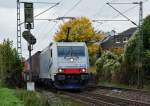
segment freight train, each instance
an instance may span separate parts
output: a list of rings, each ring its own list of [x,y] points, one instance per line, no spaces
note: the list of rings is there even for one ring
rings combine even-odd
[[[42,51],[39,51],[33,55],[32,56],[32,79],[35,83],[37,85],[42,85],[50,87],[52,87],[52,86],[58,89],[80,89],[85,88],[88,83],[89,77],[89,71],[88,73],[89,63],[88,50],[85,43],[81,42],[54,42],[56,43],[52,43],[46,48]],[[29,58],[25,63],[24,76],[28,76],[27,75],[29,71]]]

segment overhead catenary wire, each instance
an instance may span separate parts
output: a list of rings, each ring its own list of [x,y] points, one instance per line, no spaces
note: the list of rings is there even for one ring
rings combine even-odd
[[[50,29],[47,33],[43,34],[43,36],[40,40],[40,41],[44,41],[43,40],[48,38],[46,37],[48,32],[49,32],[53,31],[57,24],[56,19],[34,19],[37,20],[45,20],[52,21],[56,22]],[[62,3],[63,0],[62,0],[58,2],[59,4]],[[38,46],[34,45],[37,47],[34,47],[34,50],[36,50]],[[58,12],[56,11],[54,14],[56,14]],[[50,22],[46,25],[48,26],[50,23]],[[46,27],[45,25],[44,29]]]
[[[52,6],[40,13],[34,16],[34,18],[35,18],[48,11],[54,7],[60,4],[58,3],[56,3],[56,4]]]
[[[28,1],[30,2],[22,1],[18,1],[21,3],[31,3],[44,4],[55,4],[57,3],[47,2],[35,2],[31,1],[33,2]]]
[[[132,10],[139,5],[136,5],[122,12],[123,14],[128,12],[128,11]],[[96,21],[102,25],[108,22],[110,21],[104,21],[106,22],[102,21]],[[110,19],[112,19],[112,20],[120,16],[120,14],[117,15]],[[145,0],[143,3],[143,4],[149,1],[147,0]],[[111,3],[113,4],[112,1]],[[134,3],[134,2],[133,1],[133,3]],[[116,2],[116,4],[117,4],[117,3]],[[131,4],[131,3],[130,2],[130,4]]]
[[[51,27],[49,31],[48,31],[43,35],[42,39],[46,39],[46,37],[48,33],[53,31],[56,27],[57,24],[58,26],[58,23],[56,21],[55,24]]]
[[[66,12],[65,13],[63,16],[64,18],[65,16],[66,15],[74,9],[82,0],[79,0],[73,7]],[[55,23],[51,28],[49,31],[50,32],[54,30],[54,29],[58,24],[59,23]],[[45,37],[46,35],[45,33],[41,40],[43,40],[47,37]],[[33,48],[36,49],[38,47]],[[62,19],[63,19],[63,18],[62,17]],[[45,20],[45,19],[44,18],[44,20]],[[54,20],[55,20],[55,19],[54,18]]]
[[[138,6],[137,4],[136,6],[134,6],[122,12],[123,14],[129,12],[129,11],[134,9],[134,8]],[[117,18],[121,15],[119,14],[117,15],[112,18],[111,17],[111,21],[113,21],[113,19]],[[106,20],[101,20],[97,19],[97,21],[97,22],[101,21],[102,22],[103,21],[105,21],[105,23],[110,21],[108,20],[104,19]],[[96,21],[92,20],[94,22],[96,22]],[[115,19],[114,21],[116,21]],[[123,21],[124,21],[124,20],[123,19]],[[101,23],[101,24],[102,24],[103,23]]]
[[[48,35],[46,34],[52,31],[56,28],[57,24],[56,22],[50,29],[48,32],[44,34],[44,36],[39,40],[42,41],[43,41],[48,38],[46,36]],[[34,50],[37,50],[38,48],[38,46],[34,47]]]
[[[93,14],[93,16],[96,16],[97,14],[99,14],[99,17],[101,15],[102,12],[101,11],[105,8],[106,5],[105,3],[98,10],[100,10],[96,12],[95,14]],[[108,0],[107,2],[114,2],[114,1],[118,1],[118,0],[111,0],[111,1]],[[99,13],[100,13],[100,14]]]
[[[62,0],[60,2],[54,3],[50,3],[48,4],[53,4],[55,5],[51,6],[47,9],[34,16],[34,18],[35,18],[43,14],[51,9],[56,6],[59,5]],[[20,22],[20,25],[24,23],[23,21],[21,24]],[[39,1],[38,3],[40,3]],[[37,2],[36,1],[36,3],[37,3]]]
[[[96,28],[100,25],[107,24],[105,23],[111,22],[113,21],[105,21],[99,20],[101,21],[95,21],[100,24],[96,26]],[[139,5],[136,5],[122,12],[123,14],[128,12],[134,9],[134,8],[138,6]],[[117,15],[110,19],[112,19],[113,20],[119,17],[121,15],[119,14]],[[94,22],[94,21],[93,20],[93,22]]]
[[[73,7],[66,12],[65,13],[63,16],[64,17],[69,13],[77,6],[81,3],[82,0],[80,0],[74,5],[73,6]],[[56,26],[57,25],[58,25],[56,22],[50,30],[51,32]],[[45,20],[49,20],[51,19],[42,19]],[[60,19],[57,20],[60,20],[64,18],[62,18]],[[56,19],[52,19],[52,20],[56,20]],[[46,38],[44,37],[43,37],[44,39]],[[59,17],[58,16],[58,18],[59,18]]]
[[[107,3],[108,5],[116,11],[125,18],[132,23],[137,26],[139,26],[137,24],[128,17],[121,12],[110,4],[111,3]]]
[[[56,18],[52,19],[47,19],[49,18],[45,19],[34,19],[36,20],[40,21],[39,20],[43,21],[44,20],[48,20],[49,22],[44,28],[42,29],[45,29],[47,25],[48,26],[50,23],[51,20],[52,21],[56,22]],[[58,2],[59,4],[62,3],[63,0],[62,0]],[[52,14],[56,14],[56,10],[55,12]],[[44,33],[44,39],[46,37]],[[41,32],[43,32],[42,30]],[[42,38],[41,40],[43,40]],[[53,28],[53,27],[52,26],[52,28]]]
[[[69,14],[72,10],[70,12],[68,12],[69,10],[63,15],[66,15]],[[53,27],[50,30],[52,29],[52,31],[57,24],[53,25]],[[128,9],[126,11],[124,11],[125,13],[131,10]],[[114,17],[115,19],[116,17],[120,16],[118,15]],[[43,36],[44,39],[46,38]],[[81,1],[79,0],[78,2]],[[72,7],[73,9],[75,9]],[[135,6],[136,7],[136,6]],[[132,7],[133,8],[133,7]],[[68,13],[67,12],[68,12]],[[106,23],[106,22],[105,22]],[[41,40],[42,40],[42,39]]]
[[[52,21],[56,22],[56,18],[52,19],[34,19],[37,20],[45,20]],[[55,25],[54,24],[50,30],[51,32],[52,28],[54,28],[56,24]],[[44,40],[46,37],[45,33],[44,35],[45,36],[41,39],[42,41],[44,37]],[[62,3],[63,0],[62,0],[58,2],[59,4]],[[46,25],[48,26],[50,23],[50,22]],[[57,12],[53,13],[56,14],[56,13]]]
[[[54,7],[58,5],[59,5],[62,0],[59,2],[53,4],[55,5],[51,6],[45,10],[41,12],[34,16],[34,18],[35,18],[48,11]],[[21,22],[20,25],[21,25],[25,22]]]
[[[80,0],[74,5],[73,6],[73,7],[68,10],[63,16],[63,17],[70,13],[70,12],[80,4],[82,0]]]

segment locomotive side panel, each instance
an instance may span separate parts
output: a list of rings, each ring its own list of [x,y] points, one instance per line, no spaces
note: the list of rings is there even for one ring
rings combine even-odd
[[[58,62],[57,51],[57,44],[55,43],[50,47],[51,57],[52,61],[50,71],[49,69],[50,72],[51,78],[54,82],[54,77],[58,71],[58,65],[57,60]]]

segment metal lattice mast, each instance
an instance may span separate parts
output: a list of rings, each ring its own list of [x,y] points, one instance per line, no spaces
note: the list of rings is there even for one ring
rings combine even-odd
[[[21,24],[20,15],[20,4],[19,0],[17,0],[17,51],[20,58],[22,57],[22,51],[21,38],[21,25],[20,22]]]

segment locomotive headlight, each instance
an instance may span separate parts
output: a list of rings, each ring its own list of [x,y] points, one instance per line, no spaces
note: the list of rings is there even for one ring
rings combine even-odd
[[[69,60],[72,62],[75,60],[72,58]]]
[[[58,69],[59,74],[60,73],[63,72],[63,69]]]
[[[86,72],[86,69],[82,68],[84,69],[81,69],[82,72]]]

